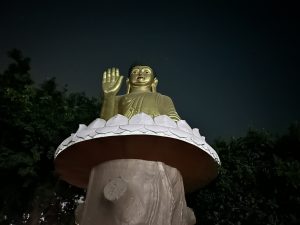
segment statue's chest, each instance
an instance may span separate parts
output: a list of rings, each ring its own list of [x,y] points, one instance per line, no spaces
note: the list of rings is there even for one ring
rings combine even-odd
[[[145,94],[129,94],[121,98],[120,101],[119,107],[121,112],[122,110],[122,114],[132,115],[137,113],[144,112],[150,114],[152,114],[157,111],[157,106],[156,95],[152,93],[149,93]]]

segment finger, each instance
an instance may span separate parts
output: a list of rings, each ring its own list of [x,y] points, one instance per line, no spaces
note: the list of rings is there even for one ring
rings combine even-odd
[[[111,74],[109,74],[111,73],[107,74],[107,80],[106,80],[108,83],[111,82]]]
[[[102,83],[106,83],[107,81],[107,73],[108,72],[104,71],[103,76]]]
[[[114,83],[115,79],[115,71],[116,71],[114,67],[112,68],[111,81],[113,81]]]
[[[109,69],[111,68],[107,69],[107,75],[111,74],[111,69]]]
[[[124,77],[122,76],[121,75],[117,81],[117,86],[120,86]]]
[[[119,70],[120,69],[116,68],[116,80],[119,78],[120,74],[119,75]]]
[[[109,68],[109,77],[108,75],[109,79],[108,77],[108,82],[111,82],[113,73],[113,69],[111,68]]]

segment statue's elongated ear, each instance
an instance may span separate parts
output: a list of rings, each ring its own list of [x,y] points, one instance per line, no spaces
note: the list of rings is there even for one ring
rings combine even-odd
[[[126,79],[126,83],[127,89],[126,94],[129,94],[130,90],[130,85],[129,78]]]
[[[154,78],[154,80],[152,84],[151,83],[152,92],[155,93],[156,93],[157,88],[156,90],[156,88],[158,83],[158,79],[156,78]]]

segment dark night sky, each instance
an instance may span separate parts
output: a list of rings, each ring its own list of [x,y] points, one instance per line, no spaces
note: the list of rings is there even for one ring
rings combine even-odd
[[[106,67],[117,66],[124,75],[132,62],[139,61],[152,66],[157,72],[159,80],[158,91],[172,97],[178,112],[193,127],[198,127],[201,133],[209,139],[243,135],[249,127],[262,128],[277,132],[283,132],[293,120],[300,120],[299,91],[300,78],[299,59],[299,13],[295,6],[277,1],[216,1],[185,1],[166,3],[151,1],[112,1],[108,3],[89,3],[85,1],[76,3],[57,1],[39,1],[35,2],[25,1],[3,1],[0,6],[0,71],[4,70],[8,64],[6,52],[13,48],[21,49],[25,55],[32,59],[32,74],[37,84],[54,75],[61,86],[67,84],[70,91],[85,92],[90,96],[100,96],[100,76]]]

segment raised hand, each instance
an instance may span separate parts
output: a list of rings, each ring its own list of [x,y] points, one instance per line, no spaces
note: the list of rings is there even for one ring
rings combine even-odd
[[[104,95],[116,95],[119,91],[120,90],[123,78],[123,76],[120,76],[119,69],[117,68],[110,68],[103,72],[102,86],[102,90],[103,88]]]

